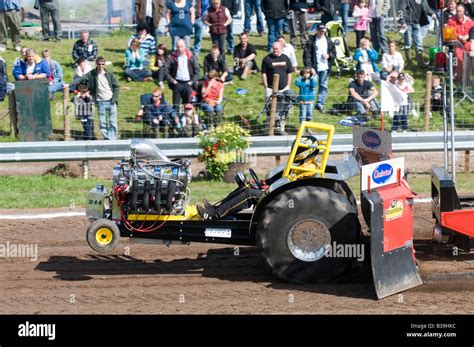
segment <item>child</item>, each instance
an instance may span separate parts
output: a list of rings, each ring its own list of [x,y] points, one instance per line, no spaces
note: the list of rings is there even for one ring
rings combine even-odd
[[[371,48],[371,42],[369,38],[364,37],[361,38],[359,48],[355,51],[353,59],[357,62],[356,69],[365,71],[367,80],[372,80],[372,76],[375,72],[377,75],[380,71],[376,64],[378,57],[377,51]]]
[[[299,117],[301,122],[306,121],[311,121],[314,107],[315,99],[315,93],[317,84],[316,79],[313,75],[311,68],[305,67],[300,73],[301,77],[296,79],[295,84],[299,89],[299,93],[298,100],[300,104],[300,113]]]
[[[443,102],[443,88],[441,85],[441,80],[440,76],[436,75],[433,75],[432,80],[431,104],[431,112],[436,111],[440,111],[442,110]]]
[[[197,112],[196,113],[193,104],[186,104],[184,107],[184,112],[180,120],[180,126],[184,135],[187,137],[192,137],[196,136],[199,131],[201,130],[201,126]]]
[[[400,90],[408,96],[406,105],[401,105],[399,112],[396,112],[393,119],[392,131],[393,133],[397,132],[398,128],[401,126],[403,132],[406,132],[408,129],[408,114],[410,109],[411,99],[410,94],[414,93],[414,89],[411,84],[407,81],[407,77],[403,72],[398,74],[398,78],[395,84]]]
[[[353,11],[354,23],[354,29],[356,36],[356,46],[359,47],[360,45],[360,40],[364,37],[366,32],[368,28],[368,24],[372,19],[368,16],[369,12],[367,7],[366,0],[359,0],[357,5],[355,6]]]
[[[74,96],[73,101],[75,106],[75,110],[76,118],[81,120],[83,127],[84,131],[83,136],[83,140],[93,140],[94,136],[94,127],[93,123],[94,109],[94,101],[86,84],[79,84],[77,88],[78,94]]]

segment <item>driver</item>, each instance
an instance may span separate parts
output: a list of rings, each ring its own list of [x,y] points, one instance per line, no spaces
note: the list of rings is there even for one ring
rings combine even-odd
[[[236,179],[238,187],[222,200],[214,204],[209,203],[206,199],[203,199],[203,204],[197,206],[198,213],[203,220],[212,220],[223,219],[229,216],[232,216],[245,209],[249,208],[253,205],[256,205],[258,201],[268,187],[275,181],[281,178],[281,174],[273,177],[268,180],[264,180],[260,181],[252,169],[248,169],[252,175],[253,181],[247,179],[243,173],[237,174]],[[319,152],[317,148],[318,143],[316,137],[312,136],[302,136],[300,143],[310,146],[307,148],[303,147],[299,147],[294,160],[294,164],[302,166],[314,166],[316,157]]]

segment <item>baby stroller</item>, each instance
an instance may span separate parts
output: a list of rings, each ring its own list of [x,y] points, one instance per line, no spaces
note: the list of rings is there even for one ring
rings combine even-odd
[[[274,94],[277,98],[277,105],[275,117],[275,125],[274,127],[276,135],[286,135],[285,128],[289,113],[292,108],[297,102],[297,95],[291,90],[286,90],[282,92],[278,92]],[[270,121],[271,106],[272,102],[272,98],[267,98],[266,102],[264,107],[257,117],[257,122],[263,114],[266,114],[265,125],[265,133],[267,133]]]
[[[334,62],[334,65],[336,69],[336,77],[340,78],[343,72],[355,72],[355,65],[349,50],[349,48],[345,39],[345,33],[341,23],[336,21],[329,21],[326,25],[326,30],[329,38],[331,39],[335,46],[336,52],[336,58]]]

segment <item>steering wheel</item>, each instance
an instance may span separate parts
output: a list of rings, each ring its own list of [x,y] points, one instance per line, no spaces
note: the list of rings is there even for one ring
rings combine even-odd
[[[260,180],[255,171],[251,168],[249,168],[249,171],[250,175],[254,181],[258,188],[262,190],[263,188],[262,184]]]

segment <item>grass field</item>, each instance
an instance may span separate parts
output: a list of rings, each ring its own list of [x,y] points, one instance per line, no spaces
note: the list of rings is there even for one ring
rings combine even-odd
[[[81,207],[85,206],[85,194],[98,183],[103,183],[110,190],[110,181],[96,179],[66,178],[50,175],[42,176],[0,176],[0,186],[3,192],[0,201],[0,209],[26,208],[48,208]],[[191,204],[200,203],[204,197],[210,201],[219,201],[237,186],[233,183],[226,183],[195,179],[190,183],[191,197]],[[428,196],[431,188],[430,176],[426,174],[408,175],[408,180],[412,190],[421,195]],[[463,173],[457,173],[457,188],[459,192],[466,193],[474,191],[474,182],[470,176]],[[359,186],[359,177],[354,177],[348,182],[358,200],[360,194]]]
[[[109,68],[120,77],[121,88],[119,102],[119,131],[122,138],[142,137],[143,128],[141,124],[132,121],[139,107],[139,95],[149,92],[156,86],[153,82],[135,82],[127,83],[123,76],[122,69],[126,44],[129,34],[126,30],[119,30],[106,36],[92,37],[98,44],[100,54],[113,63]],[[228,100],[225,111],[227,119],[233,121],[240,120],[239,115],[250,119],[253,125],[252,130],[253,135],[263,135],[261,127],[257,126],[255,120],[264,105],[264,90],[260,82],[261,75],[251,75],[247,81],[234,80],[234,84],[226,86],[225,95]],[[71,55],[72,46],[74,41],[65,39],[59,45],[52,42],[45,43],[40,41],[25,38],[21,44],[35,49],[39,52],[43,48],[47,47],[52,50],[53,58],[62,64],[64,71],[64,78],[66,82],[71,81],[73,76],[73,67]],[[335,103],[339,103],[347,99],[347,87],[350,75],[343,75],[339,80],[333,75],[329,81],[329,94],[326,105],[327,110]],[[425,72],[410,66],[406,69],[415,79],[415,88],[414,101],[419,106],[423,104],[425,93]],[[456,118],[459,125],[465,128],[474,127],[474,119],[471,104],[466,100],[456,107]],[[63,128],[62,103],[62,95],[58,93],[51,106],[54,132],[59,134]],[[9,119],[7,102],[2,102],[0,106],[0,141],[11,141]],[[351,129],[336,124],[343,116],[333,116],[315,111],[315,121],[335,124],[337,133],[349,133]],[[251,36],[250,41],[256,45],[259,64],[265,55],[266,37]],[[298,110],[296,106],[291,113],[287,129],[292,133],[298,128]],[[10,73],[10,80],[13,80],[11,73],[12,64],[18,53],[8,49],[3,55],[8,64]],[[442,120],[440,114],[435,114],[430,121],[432,130],[442,130]],[[410,130],[419,131],[423,126],[423,116],[418,119],[409,119]],[[203,49],[199,58],[201,64],[210,47],[210,38],[204,38]],[[82,130],[81,123],[73,118],[72,127],[78,137]],[[350,32],[347,37],[352,55],[354,51],[354,33]],[[249,91],[246,95],[236,95],[237,88],[243,88]],[[425,40],[427,50],[433,40],[433,36],[429,35]],[[297,56],[301,68],[302,50],[298,49]],[[388,32],[389,37],[399,40],[400,35]],[[164,42],[169,45],[169,37],[159,38],[159,43]],[[171,93],[167,87],[165,92],[167,99],[171,101]],[[228,65],[231,66],[232,56],[226,56]],[[378,125],[375,120],[371,125]],[[261,116],[260,123],[265,119]],[[418,113],[422,115],[421,107]],[[235,37],[236,43],[239,38]]]

